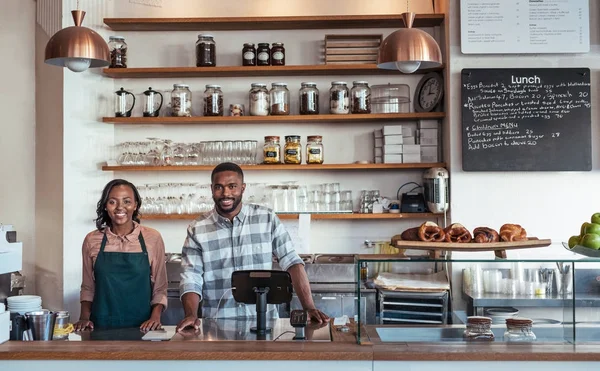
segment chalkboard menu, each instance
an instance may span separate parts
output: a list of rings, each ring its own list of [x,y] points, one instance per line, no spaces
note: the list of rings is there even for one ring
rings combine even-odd
[[[464,171],[591,171],[591,117],[590,70],[586,68],[521,68],[517,69],[462,69],[462,161]]]

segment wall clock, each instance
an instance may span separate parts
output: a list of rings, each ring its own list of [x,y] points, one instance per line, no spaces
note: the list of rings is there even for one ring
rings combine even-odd
[[[418,84],[415,91],[414,102],[414,106],[415,112],[431,112],[439,105],[443,96],[444,84],[442,76],[436,72],[432,72],[425,75]]]

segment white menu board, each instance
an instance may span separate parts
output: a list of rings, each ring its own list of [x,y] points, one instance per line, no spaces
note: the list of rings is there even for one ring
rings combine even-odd
[[[589,0],[461,0],[461,52],[467,54],[538,53],[580,53],[589,52],[590,48],[589,13]]]

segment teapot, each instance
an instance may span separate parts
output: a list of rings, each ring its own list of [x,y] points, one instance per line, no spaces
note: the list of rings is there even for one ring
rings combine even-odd
[[[149,89],[143,92],[145,101],[144,102],[143,117],[159,117],[159,112],[162,106],[163,102],[163,96],[160,92],[156,91],[154,91],[150,86]],[[157,108],[155,103],[159,100],[156,97],[156,95],[160,96],[160,100]]]
[[[125,90],[122,86],[121,89],[115,92],[116,96],[115,97],[115,117],[130,117],[132,111],[135,104],[135,97],[132,93]],[[127,101],[127,96],[130,95],[133,99],[131,103],[131,108],[127,109],[128,104]]]

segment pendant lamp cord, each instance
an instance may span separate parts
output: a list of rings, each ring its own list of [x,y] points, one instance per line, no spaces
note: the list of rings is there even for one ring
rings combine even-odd
[[[76,9],[79,10],[79,0],[77,0]]]

